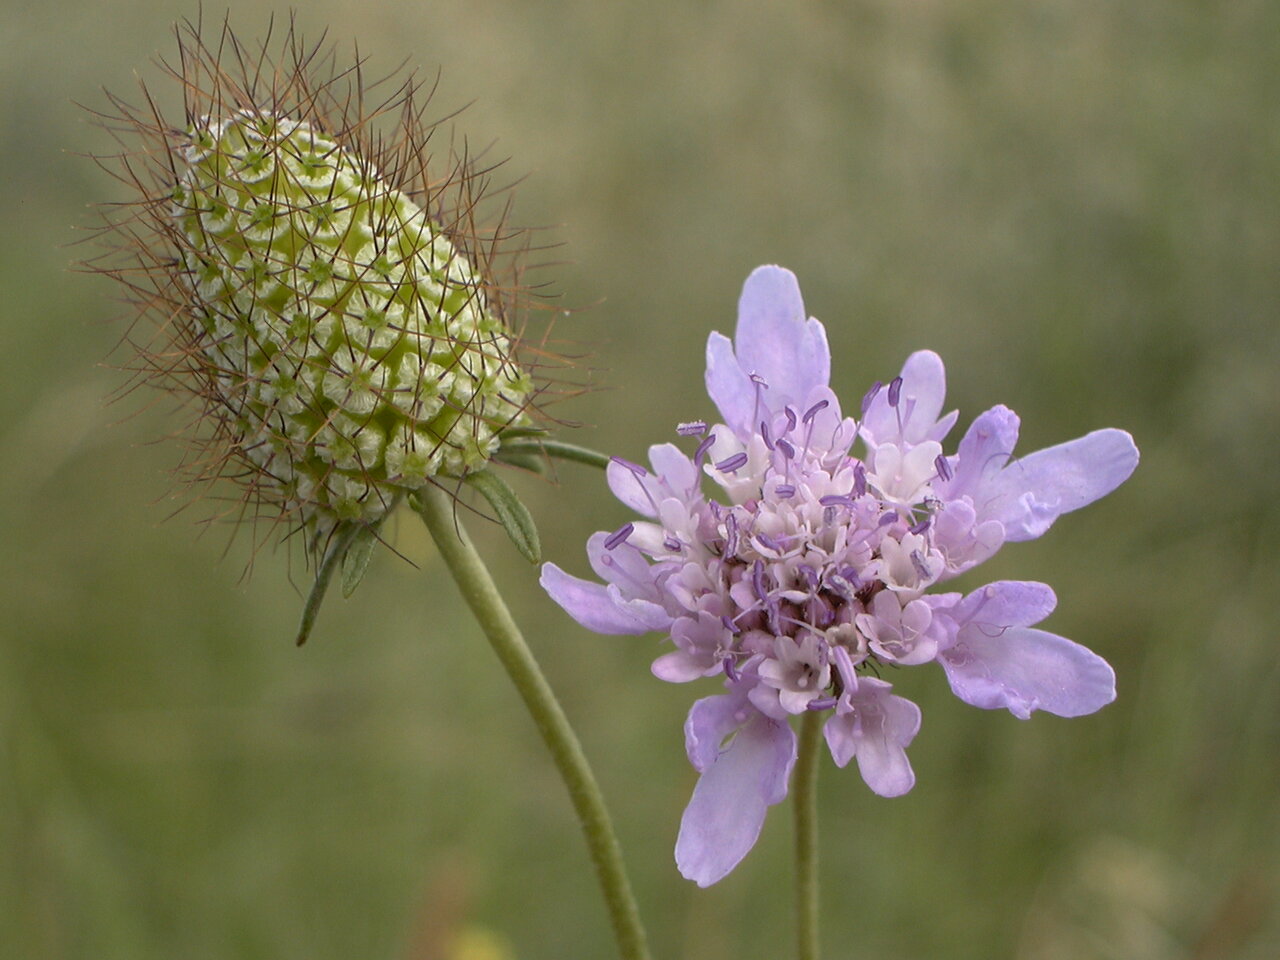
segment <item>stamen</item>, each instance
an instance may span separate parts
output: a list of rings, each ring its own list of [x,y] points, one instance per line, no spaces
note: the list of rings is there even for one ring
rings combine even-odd
[[[752,584],[758,598],[763,602],[767,602],[769,597],[764,578],[764,566],[762,561],[757,560],[753,563],[752,570]]]
[[[951,481],[953,475],[948,460],[944,454],[939,454],[934,463],[935,469],[939,478],[945,482]]]
[[[913,550],[910,555],[913,566],[920,577],[926,579],[931,577],[931,573],[922,556],[918,550]]]
[[[604,542],[604,547],[608,550],[612,550],[626,541],[634,530],[634,523],[628,522],[621,527],[607,538]]]
[[[888,394],[888,402],[891,407],[897,407],[899,403],[903,380],[901,376],[895,378],[889,383]]]
[[[878,526],[883,527],[893,524],[899,519],[898,514],[894,511],[889,511],[883,515],[878,522]]]
[[[738,632],[738,627],[732,619],[726,615],[722,615],[721,620],[722,623],[731,633],[736,635]]]
[[[726,543],[725,550],[727,556],[735,556],[738,551],[739,542],[738,525],[736,516],[731,512],[725,519],[726,535]]]
[[[732,655],[725,657],[723,661],[723,667],[726,677],[732,682],[736,682],[740,679],[740,675],[737,669]]]
[[[778,439],[775,443],[777,449],[781,451],[787,459],[794,459],[795,455],[795,449],[789,442],[784,439]]]
[[[612,456],[611,461],[623,467],[639,477],[644,477],[648,475],[648,471],[644,467],[617,456]]]
[[[758,386],[768,389],[768,384],[766,380],[758,374],[753,372],[749,375],[749,379]]]
[[[795,495],[796,489],[793,485],[787,484],[780,484],[775,489],[776,496],[781,499],[789,499]]]
[[[797,569],[806,582],[810,590],[816,590],[819,582],[818,574],[816,569],[810,565],[804,564],[800,564]]]
[[[823,711],[835,707],[839,701],[834,697],[828,697],[826,698],[820,698],[812,700],[807,704],[807,710],[812,711]]]
[[[829,400],[823,399],[815,404],[807,410],[803,417],[803,422],[807,424],[811,423],[818,413],[830,405]]]
[[[824,496],[819,498],[819,503],[824,506],[843,506],[851,508],[855,505],[853,501],[848,495],[837,495],[833,494]]]
[[[695,451],[694,462],[696,468],[700,469],[709,450],[715,442],[715,436],[712,434],[706,436],[699,444]]]
[[[873,401],[883,387],[882,382],[876,381],[863,397],[861,404],[861,412],[864,417]]]
[[[744,452],[740,452],[714,464],[715,469],[721,472],[733,472],[745,465],[748,461],[748,455]]]
[[[674,552],[680,552],[682,545],[679,540],[672,537],[666,537],[663,542],[664,547],[669,551]]]
[[[790,406],[786,406],[783,411],[788,421],[788,431],[795,430],[798,423],[797,416],[794,410]]]
[[[679,423],[677,427],[677,433],[682,436],[697,436],[705,433],[708,425],[705,421],[697,420],[695,421]]]
[[[837,517],[837,508],[833,505],[824,506],[823,515],[823,521],[825,525],[830,526],[835,524]]]
[[[865,467],[860,461],[854,468],[854,486],[853,493],[855,497],[861,497],[867,493],[867,479]]]
[[[768,422],[763,419],[759,425],[759,429],[760,435],[767,449],[773,450],[774,446],[771,437]]]
[[[777,553],[781,554],[784,549],[783,545],[778,541],[766,533],[758,533],[755,538],[767,548]]]

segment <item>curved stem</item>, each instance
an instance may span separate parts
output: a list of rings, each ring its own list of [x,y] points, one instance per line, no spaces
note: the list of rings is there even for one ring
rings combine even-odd
[[[445,491],[430,485],[419,491],[419,512],[466,601],[528,709],[566,785],[586,839],[609,912],[620,955],[625,960],[648,960],[649,956],[644,933],[616,839],[600,791],[574,732],[479,556],[456,517],[453,498]]]
[[[796,905],[797,909],[797,960],[819,960],[818,920],[819,916],[818,891],[818,829],[816,791],[820,735],[821,713],[809,710],[802,718],[792,792],[794,808]]]

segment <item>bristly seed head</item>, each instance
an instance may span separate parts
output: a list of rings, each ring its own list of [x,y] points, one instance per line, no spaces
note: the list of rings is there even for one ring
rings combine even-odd
[[[245,513],[304,528],[315,547],[342,521],[377,522],[404,493],[485,467],[509,427],[526,426],[540,393],[518,355],[532,352],[509,319],[529,301],[521,294],[520,233],[476,222],[489,171],[477,169],[465,153],[427,151],[436,124],[427,121],[414,77],[366,82],[361,59],[343,70],[331,48],[306,45],[291,24],[281,42],[248,49],[225,27],[208,43],[195,23],[178,29],[179,67],[162,66],[184,89],[185,122],[168,122],[144,88],[145,110],[111,97],[117,115],[104,118],[127,151],[98,162],[140,195],[132,204],[109,208],[103,233],[110,253],[88,265],[123,282],[139,315],[157,322],[153,336],[129,340],[140,356],[136,376],[194,400],[193,451],[183,468],[190,479],[236,478],[244,490]]]

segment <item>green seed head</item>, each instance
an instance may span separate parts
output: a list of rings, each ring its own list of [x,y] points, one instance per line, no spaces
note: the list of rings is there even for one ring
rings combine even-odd
[[[521,423],[533,389],[529,377],[515,365],[504,323],[490,311],[485,290],[466,258],[407,195],[384,181],[376,168],[306,122],[244,109],[224,119],[205,118],[190,129],[184,168],[173,192],[173,215],[186,242],[181,252],[203,354],[216,374],[219,398],[236,416],[244,452],[289,506],[350,520],[378,518],[399,494],[440,476],[460,476],[483,465],[496,449],[500,429]]]
[[[425,122],[413,77],[366,82],[363,62],[342,70],[332,49],[305,45],[293,30],[250,51],[226,27],[209,43],[194,24],[179,27],[180,67],[166,67],[184,92],[185,117],[178,124],[165,119],[149,92],[141,109],[113,97],[114,115],[103,116],[125,151],[98,161],[137,193],[135,202],[109,207],[103,232],[108,252],[90,265],[122,282],[141,319],[128,341],[139,352],[138,377],[188,397],[195,409],[184,473],[193,479],[232,478],[241,485],[244,515],[303,527],[314,550],[344,521],[374,524],[403,496],[433,481],[452,485],[487,465],[509,430],[528,433],[540,391],[519,361],[520,341],[507,322],[520,296],[519,233],[481,220],[488,174],[451,150],[428,149],[435,126]],[[540,366],[556,359],[538,351]]]

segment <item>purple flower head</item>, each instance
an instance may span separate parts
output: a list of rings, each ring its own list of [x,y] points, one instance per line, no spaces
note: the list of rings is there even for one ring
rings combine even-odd
[[[791,716],[825,711],[824,737],[837,766],[855,760],[866,784],[880,796],[901,796],[915,784],[906,750],[920,727],[920,710],[880,678],[888,667],[940,663],[956,697],[977,707],[1006,709],[1024,719],[1037,709],[1068,717],[1093,713],[1115,697],[1114,675],[1107,662],[1072,641],[1035,628],[1057,603],[1050,587],[1034,582],[998,581],[963,595],[938,588],[990,557],[1006,542],[1037,538],[1060,516],[1114,491],[1137,467],[1138,453],[1129,434],[1112,428],[1020,458],[1013,457],[1019,419],[1004,406],[980,414],[950,456],[942,448],[958,414],[942,414],[945,382],[942,360],[927,350],[910,355],[900,373],[862,398],[861,421],[845,417],[829,386],[830,358],[823,325],[806,316],[796,278],[781,267],[754,270],[743,288],[735,340],[713,333],[708,340],[706,386],[724,421],[701,430],[679,429],[696,449],[691,456],[670,443],[650,448],[651,472],[615,459],[606,472],[613,494],[645,518],[590,538],[587,555],[603,583],[585,581],[546,564],[541,584],[568,613],[592,631],[618,634],[667,633],[673,647],[653,663],[654,675],[673,683],[715,677],[727,691],[695,702],[685,727],[687,756],[701,775],[681,824],[675,858],[683,875],[706,887],[728,874],[755,844],[768,807],[784,799],[796,749]]]

